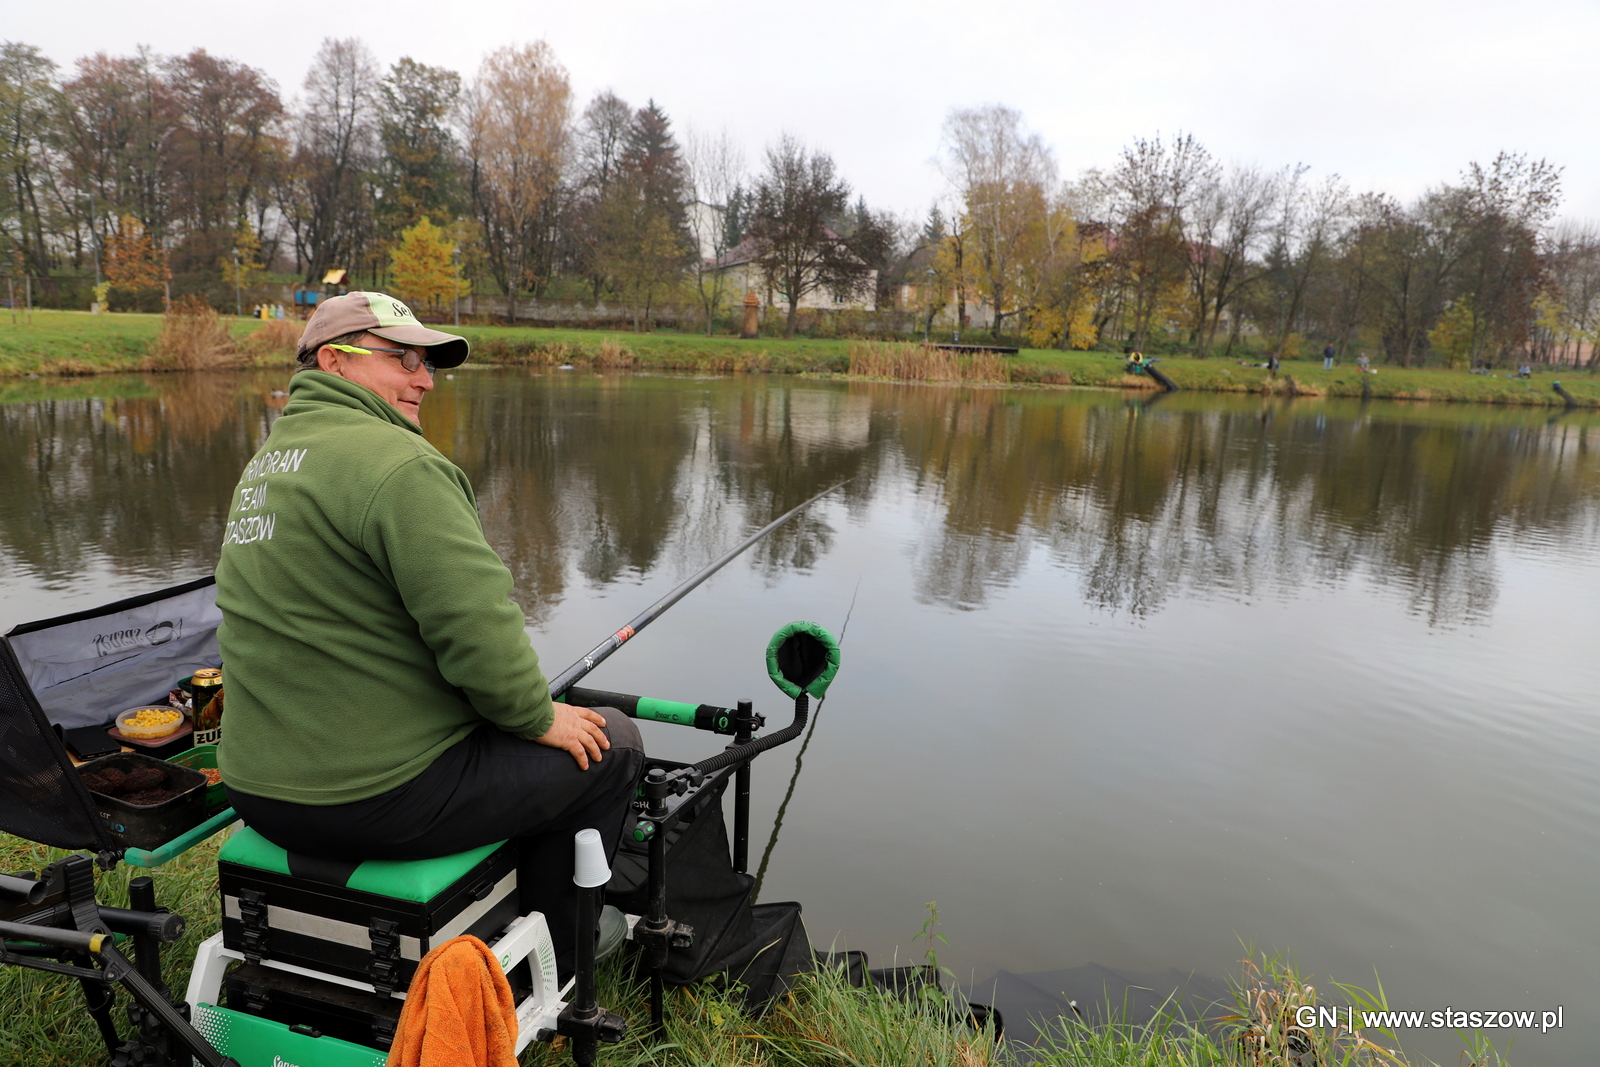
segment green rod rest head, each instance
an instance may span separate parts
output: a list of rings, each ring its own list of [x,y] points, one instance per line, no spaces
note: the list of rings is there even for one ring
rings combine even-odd
[[[840,661],[840,650],[837,640],[826,629],[812,622],[796,621],[785,625],[774,634],[767,647],[766,658],[768,673],[777,687],[791,698],[797,698],[804,692],[816,698],[822,697],[837,673]]]

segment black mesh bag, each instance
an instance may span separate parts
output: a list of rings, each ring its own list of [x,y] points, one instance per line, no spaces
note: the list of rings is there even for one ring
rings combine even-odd
[[[109,852],[115,849],[92,798],[30,688],[8,639],[0,636],[0,830],[31,841],[61,848]]]
[[[692,925],[696,936],[690,948],[671,950],[662,979],[681,986],[721,973],[742,985],[746,1005],[757,1012],[788,989],[791,978],[813,969],[812,955],[797,903],[752,904],[753,877],[734,868],[721,802],[731,770],[693,804],[691,810],[667,833],[667,913],[672,919]],[[647,861],[649,847],[626,834],[613,862],[613,876],[606,893],[607,902],[629,913],[644,914],[648,909]],[[672,768],[679,765],[651,760],[651,765]]]

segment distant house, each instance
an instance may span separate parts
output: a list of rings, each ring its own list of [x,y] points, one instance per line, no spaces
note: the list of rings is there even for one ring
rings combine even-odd
[[[764,306],[787,306],[787,299],[777,289],[773,281],[767,278],[758,261],[760,246],[751,237],[746,239],[710,264],[713,269],[723,274],[728,291],[736,293],[748,291],[756,293]],[[876,310],[877,273],[875,269],[867,272],[859,286],[842,300],[826,287],[815,288],[804,294],[797,304],[800,309],[825,310]],[[825,234],[831,239],[838,240],[840,236],[828,229]]]
[[[937,256],[935,246],[924,243],[896,263],[889,277],[889,292],[895,309],[915,313],[919,322],[927,321],[930,328],[950,329],[955,328],[955,318],[960,296],[954,285],[940,285],[931,274]],[[969,288],[965,295],[965,322],[963,328],[991,328],[994,320],[993,310],[979,295],[975,288]]]

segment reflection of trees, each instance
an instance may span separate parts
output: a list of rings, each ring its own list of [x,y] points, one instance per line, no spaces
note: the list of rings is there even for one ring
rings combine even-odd
[[[6,556],[51,582],[73,582],[101,558],[119,571],[148,571],[157,582],[202,574],[213,568],[238,474],[266,435],[270,412],[263,402],[270,389],[282,385],[283,374],[211,374],[153,375],[135,391],[107,381],[104,393],[143,393],[0,404],[0,547]]]
[[[441,385],[423,409],[427,435],[467,471],[475,486],[488,537],[514,572],[518,602],[539,622],[565,594],[569,561],[593,588],[658,572],[687,576],[758,526],[831,485],[851,479],[838,498],[857,516],[901,490],[927,531],[912,552],[918,596],[961,609],[978,608],[1042,556],[1079,574],[1085,599],[1110,610],[1147,615],[1176,593],[1249,599],[1359,579],[1387,587],[1435,623],[1482,618],[1496,602],[1495,544],[1585,540],[1600,526],[1600,470],[1588,453],[1590,419],[1462,408],[1404,409],[1234,400],[1180,394],[1148,407],[1105,394],[734,379],[706,383],[679,379],[473,372]],[[268,396],[283,374],[158,375],[77,394],[0,405],[0,558],[57,583],[74,580],[98,561],[164,582],[211,569],[238,473],[264,437],[282,401]],[[748,557],[768,579],[811,567],[833,547],[835,532],[816,510],[768,537]]]
[[[937,494],[942,522],[917,555],[919,593],[960,608],[982,605],[988,589],[1014,581],[1037,542],[1082,575],[1085,598],[1107,608],[1145,615],[1178,589],[1243,598],[1346,579],[1355,573],[1402,590],[1411,607],[1437,621],[1479,618],[1491,608],[1498,588],[1490,545],[1496,536],[1548,538],[1593,521],[1597,471],[1585,458],[1586,428],[1541,425],[1536,418],[1426,421],[1397,411],[1384,419],[1361,415],[1355,407],[1295,408],[1203,399],[1146,410],[1101,398],[984,390],[905,390],[877,386],[877,399],[900,412],[899,444],[914,474]]]
[[[737,395],[737,408],[723,400],[717,413],[712,449],[727,495],[737,501],[742,514],[722,521],[730,544],[735,533],[756,528],[833,485],[850,480],[840,494],[848,507],[859,508],[872,498],[877,468],[875,461],[886,435],[885,419],[875,417],[873,406],[844,390],[805,383],[774,385],[747,380]],[[750,550],[754,564],[770,579],[789,569],[807,570],[831,548],[833,530],[810,511],[771,534]]]
[[[593,376],[550,378],[533,383],[469,373],[423,408],[428,437],[465,470],[473,482],[489,540],[513,568],[518,601],[532,620],[543,621],[564,592],[566,553],[575,552],[579,571],[594,586],[607,585],[625,574],[642,575],[653,569],[680,516],[678,477],[694,441],[689,424],[682,418],[683,394],[663,381]]]
[[[473,482],[489,539],[514,570],[517,600],[533,620],[542,621],[563,595],[568,558],[594,587],[663,568],[688,573],[735,543],[743,534],[828,486],[860,472],[870,439],[865,420],[870,410],[836,389],[757,383],[703,385],[669,378],[543,375],[531,380],[503,375],[464,374],[423,407],[427,436],[466,471]],[[752,550],[752,559],[768,574],[809,566],[830,547],[831,529],[808,516],[787,525]],[[870,498],[870,485],[851,487],[856,501]]]

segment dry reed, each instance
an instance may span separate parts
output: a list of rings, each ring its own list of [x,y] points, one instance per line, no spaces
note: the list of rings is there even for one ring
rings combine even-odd
[[[994,353],[959,354],[929,345],[887,342],[857,342],[849,346],[850,373],[854,375],[918,381],[948,381],[1003,382],[1009,380],[1009,371],[1002,358]]]
[[[163,318],[162,329],[143,365],[146,370],[171,371],[204,369],[231,365],[237,361],[235,343],[217,312],[202,297],[188,294],[173,301]]]
[[[280,365],[293,361],[303,332],[302,324],[294,320],[270,320],[239,343],[238,348],[247,363],[254,366]]]
[[[595,364],[599,368],[617,369],[632,368],[638,364],[638,356],[623,346],[614,338],[603,338],[596,357]]]

